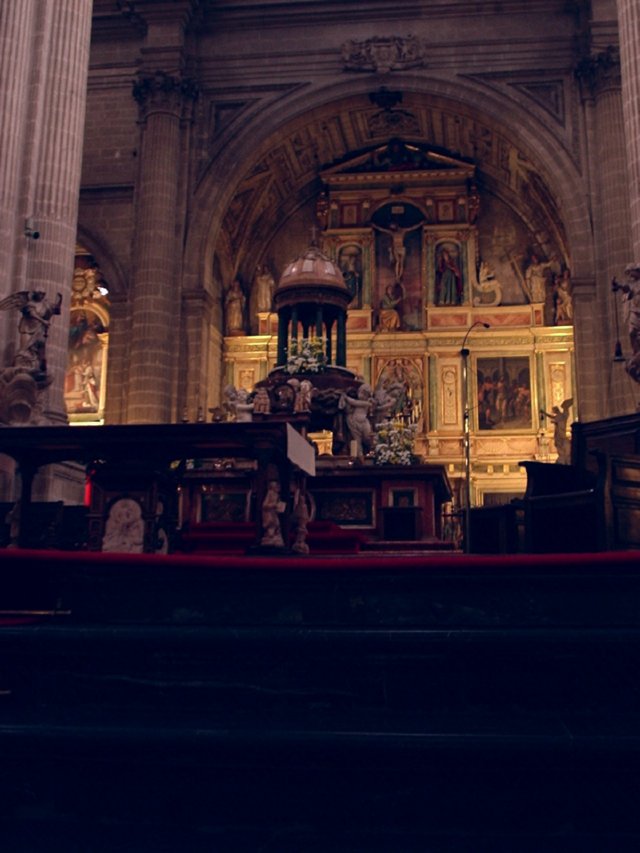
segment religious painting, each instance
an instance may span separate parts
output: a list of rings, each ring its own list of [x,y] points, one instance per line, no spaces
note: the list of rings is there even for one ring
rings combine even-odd
[[[461,244],[457,241],[451,240],[441,240],[436,243],[434,259],[434,305],[453,306],[463,304],[465,291],[465,259]]]
[[[377,331],[407,331],[423,329],[422,279],[421,274],[422,230],[425,220],[423,213],[412,204],[386,204],[372,216],[372,225],[375,235],[376,290],[374,303],[378,309]]]
[[[73,309],[70,314],[70,325],[68,343],[68,354],[64,395],[67,412],[70,416],[79,415],[98,417],[102,407],[104,397],[105,357],[108,334],[104,320],[98,312],[87,306],[81,309]]]
[[[386,361],[378,375],[374,395],[377,405],[387,418],[393,419],[399,417],[408,423],[413,423],[422,429],[423,407],[423,373],[419,365],[414,360],[407,358],[396,358]]]
[[[313,490],[312,496],[315,507],[315,519],[319,521],[332,521],[342,526],[369,528],[375,526],[374,503],[374,490],[351,490],[337,489],[335,490]]]
[[[506,357],[478,358],[476,364],[477,388],[477,413],[479,430],[499,430],[532,429],[532,395],[530,362],[529,357]]]
[[[362,248],[357,244],[353,243],[349,243],[342,246],[338,252],[338,265],[343,275],[347,287],[352,298],[348,308],[358,309],[362,307],[363,260],[363,255]]]
[[[217,492],[207,492],[202,495],[201,512],[201,522],[246,522],[249,517],[249,491],[226,490]]]

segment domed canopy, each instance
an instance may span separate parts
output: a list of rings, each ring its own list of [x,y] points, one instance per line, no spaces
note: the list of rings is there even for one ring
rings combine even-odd
[[[321,287],[327,285],[340,288],[348,293],[342,272],[339,267],[316,246],[309,246],[305,253],[299,256],[285,267],[278,283],[278,289],[310,284]]]
[[[334,262],[317,247],[312,245],[301,255],[287,265],[280,278],[276,292],[286,289],[310,285],[320,289],[329,288],[336,288],[351,299],[341,270]]]
[[[344,367],[346,363],[346,318],[347,308],[352,298],[340,268],[315,245],[311,245],[304,253],[286,266],[281,276],[273,297],[274,308],[278,315],[278,365],[285,365],[289,347],[289,340],[297,340],[300,335],[305,339],[313,336],[323,340],[327,363]],[[332,349],[332,329],[336,328],[336,343],[335,354]]]

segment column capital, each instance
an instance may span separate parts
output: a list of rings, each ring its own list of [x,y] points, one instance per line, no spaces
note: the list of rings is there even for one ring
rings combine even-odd
[[[182,116],[185,105],[190,104],[198,97],[199,91],[197,83],[193,79],[169,74],[158,69],[152,74],[141,74],[133,84],[132,95],[139,105],[142,119],[146,119],[151,114],[157,112],[168,112],[174,114],[178,117]]]
[[[596,99],[605,92],[621,91],[621,73],[619,48],[610,45],[606,50],[585,58],[579,62],[575,69],[575,76],[579,83],[583,99]]]

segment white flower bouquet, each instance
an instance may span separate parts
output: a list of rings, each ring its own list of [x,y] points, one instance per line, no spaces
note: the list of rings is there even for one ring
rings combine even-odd
[[[300,340],[295,338],[290,341],[285,371],[291,375],[298,374],[315,374],[323,372],[327,364],[323,339],[318,337],[311,337]]]
[[[413,461],[413,452],[416,430],[416,424],[407,424],[400,419],[382,421],[375,429],[373,444],[373,451],[374,463],[380,465],[386,464],[411,465]]]

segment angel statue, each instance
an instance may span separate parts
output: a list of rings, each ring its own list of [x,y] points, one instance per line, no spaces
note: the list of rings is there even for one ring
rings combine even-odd
[[[562,401],[561,407],[553,406],[551,414],[540,409],[540,414],[549,418],[554,425],[554,442],[558,456],[557,463],[564,464],[570,464],[571,458],[571,442],[566,433],[570,407],[573,405],[573,397]]]
[[[18,325],[18,329],[20,336],[20,345],[14,361],[15,366],[35,370],[41,373],[46,373],[45,347],[52,316],[61,314],[62,295],[58,293],[55,302],[50,302],[44,291],[38,290],[14,292],[0,302],[0,310],[17,309],[21,315]]]

